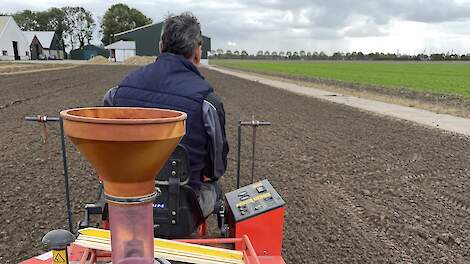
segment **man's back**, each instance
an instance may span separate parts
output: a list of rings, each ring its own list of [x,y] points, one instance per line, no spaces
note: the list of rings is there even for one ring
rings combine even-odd
[[[205,166],[208,153],[208,139],[204,125],[202,109],[203,101],[213,90],[194,65],[182,56],[169,53],[163,53],[156,62],[139,69],[131,73],[121,82],[112,99],[112,105],[117,106],[165,108],[186,112],[188,116],[187,123],[186,134],[181,143],[188,151],[192,173],[191,182],[191,186],[199,186],[201,181],[201,176]]]
[[[170,16],[165,20],[159,46],[161,53],[156,62],[137,70],[126,77],[117,88],[111,89],[105,96],[105,105],[114,106],[165,108],[187,112],[186,134],[181,143],[188,151],[191,170],[191,178],[190,185],[196,193],[203,215],[208,216],[216,208],[222,198],[218,180],[225,172],[227,165],[228,144],[225,133],[225,115],[222,102],[214,93],[212,89],[202,76],[195,65],[199,65],[202,55],[202,36],[199,21],[190,12],[175,16]]]

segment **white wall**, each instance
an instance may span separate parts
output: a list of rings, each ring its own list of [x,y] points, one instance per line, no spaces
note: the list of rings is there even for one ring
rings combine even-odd
[[[135,50],[120,50],[116,49],[115,52],[116,61],[118,62],[122,62],[126,60],[126,59],[130,57],[135,56]]]
[[[23,33],[12,18],[7,23],[6,27],[0,37],[0,60],[14,60],[13,40],[18,42],[18,53],[22,61],[23,60],[30,60],[30,49],[29,44],[26,39]],[[7,52],[7,56],[3,56],[3,52],[5,49]],[[26,55],[26,52],[28,52],[29,56]]]

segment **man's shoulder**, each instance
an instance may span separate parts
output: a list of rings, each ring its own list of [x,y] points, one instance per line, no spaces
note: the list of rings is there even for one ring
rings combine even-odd
[[[145,84],[146,81],[153,75],[154,69],[153,70],[155,62],[138,68],[128,73],[120,83],[119,86],[137,86]],[[155,74],[154,77],[155,79]]]
[[[205,101],[210,104],[215,108],[218,109],[223,107],[223,103],[220,97],[212,90],[212,91],[207,94],[204,98]]]

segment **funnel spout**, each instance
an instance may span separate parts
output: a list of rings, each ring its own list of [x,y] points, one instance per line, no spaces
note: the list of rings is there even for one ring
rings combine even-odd
[[[95,168],[103,181],[105,196],[109,204],[113,257],[113,263],[148,263],[153,263],[153,212],[151,203],[155,197],[155,177],[171,154],[185,133],[185,126],[186,114],[178,111],[148,108],[108,107],[95,107],[64,110],[59,114],[64,122],[64,131],[81,153]]]

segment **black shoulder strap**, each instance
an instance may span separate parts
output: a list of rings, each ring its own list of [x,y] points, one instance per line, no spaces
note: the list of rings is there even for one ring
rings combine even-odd
[[[171,168],[170,172],[168,188],[169,196],[168,206],[169,206],[171,222],[177,223],[178,221],[179,194],[180,192],[180,178],[182,171],[181,161],[177,159],[172,159],[174,160],[170,160],[170,168]]]

